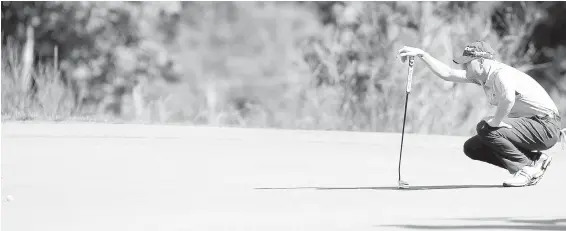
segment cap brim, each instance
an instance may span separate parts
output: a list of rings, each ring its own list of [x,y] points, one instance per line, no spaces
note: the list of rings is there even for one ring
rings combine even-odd
[[[475,59],[475,58],[467,56],[458,56],[460,57],[455,57],[453,60],[454,63],[458,64],[462,64],[467,63]]]

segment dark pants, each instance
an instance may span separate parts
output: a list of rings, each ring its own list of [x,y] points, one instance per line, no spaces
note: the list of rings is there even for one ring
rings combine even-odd
[[[560,134],[560,117],[556,116],[552,118],[548,116],[532,116],[534,117],[507,118],[502,121],[512,126],[512,128],[492,128],[484,121],[479,122],[476,129],[477,134],[466,141],[463,148],[466,155],[472,159],[485,162],[508,170],[512,174],[518,171],[526,165],[529,165],[539,158],[540,152],[551,148],[558,142]]]

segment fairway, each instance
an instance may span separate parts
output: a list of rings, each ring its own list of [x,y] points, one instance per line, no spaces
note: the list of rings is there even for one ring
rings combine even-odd
[[[564,178],[566,174],[566,153],[558,144],[547,152],[555,158],[544,178],[535,187],[505,188],[499,186],[509,175],[506,171],[467,158],[461,150],[466,137],[405,134],[402,171],[403,179],[413,186],[410,190],[397,190],[397,168],[401,135],[393,133],[373,133],[273,130],[144,125],[85,124],[2,123],[2,231],[108,231],[141,230],[145,231],[242,230],[349,230],[566,230],[566,189]],[[7,195],[13,195],[13,201],[6,201]]]

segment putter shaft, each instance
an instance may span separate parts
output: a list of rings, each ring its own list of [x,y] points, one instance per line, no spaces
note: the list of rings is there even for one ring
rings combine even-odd
[[[409,95],[411,91],[412,80],[414,61],[414,57],[409,57],[409,66],[407,82],[406,93],[403,122],[402,130],[402,134],[400,152],[399,159],[398,164],[399,162],[398,171],[398,179],[399,183],[404,182],[402,183],[406,183],[401,180],[401,168],[402,156],[404,137],[406,119],[407,107],[408,105]]]

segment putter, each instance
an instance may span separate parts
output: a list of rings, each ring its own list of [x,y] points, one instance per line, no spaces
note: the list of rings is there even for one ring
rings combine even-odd
[[[411,90],[412,80],[414,61],[414,57],[410,55],[409,59],[409,63],[408,74],[406,90],[406,96],[403,121],[402,132],[401,145],[399,158],[398,175],[398,188],[402,189],[406,189],[409,188],[409,184],[401,179],[401,165],[402,157],[403,145],[405,126],[406,119],[407,107],[409,96]]]

